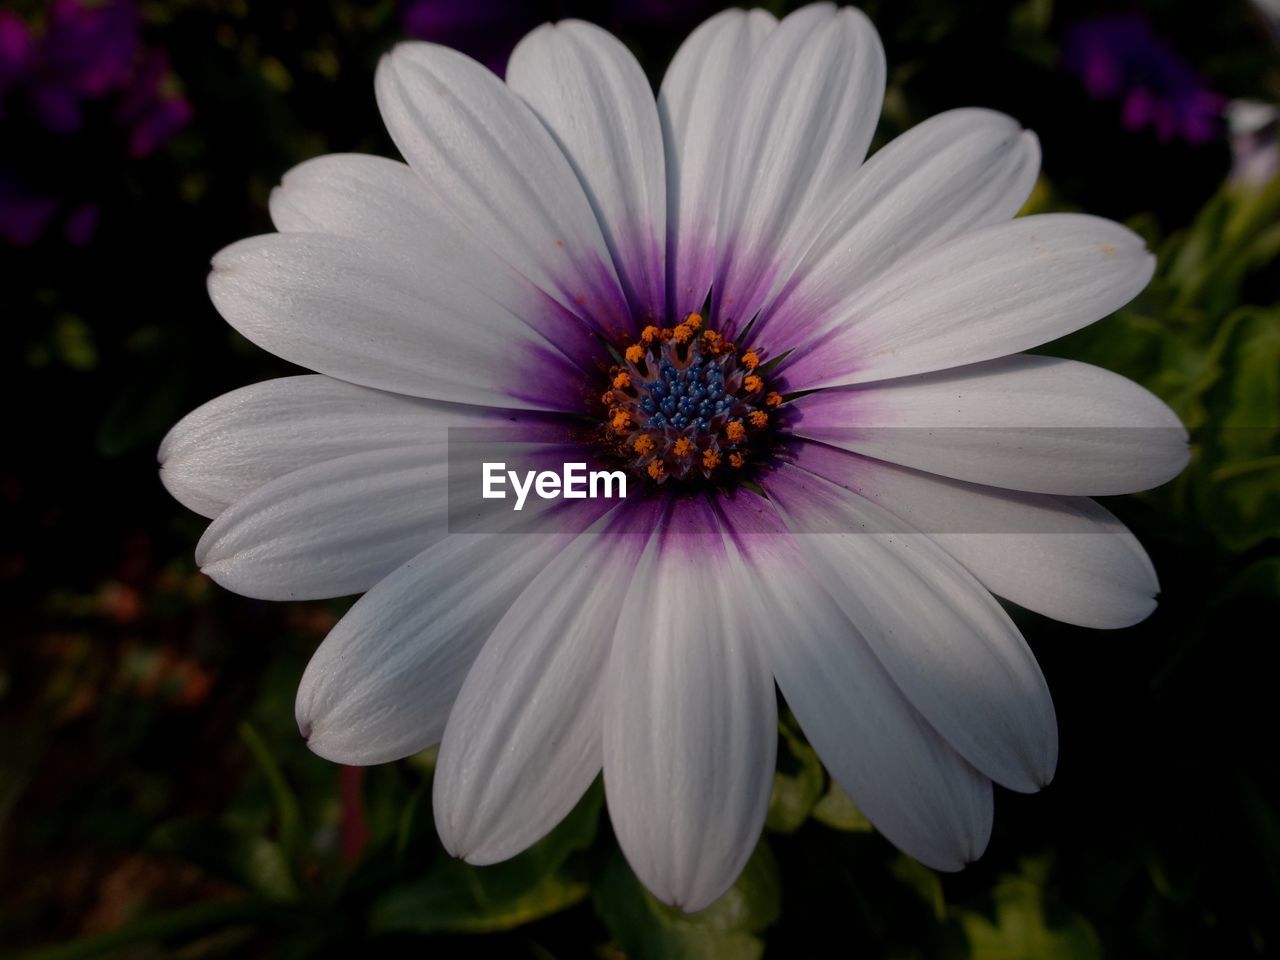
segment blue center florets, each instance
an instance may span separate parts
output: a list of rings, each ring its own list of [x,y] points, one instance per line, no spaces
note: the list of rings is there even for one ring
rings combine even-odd
[[[678,370],[669,360],[663,359],[658,365],[658,379],[640,385],[640,409],[649,415],[647,425],[655,430],[669,425],[680,431],[691,425],[698,434],[710,430],[713,418],[726,412],[732,405],[725,397],[725,378],[723,362],[718,360],[696,360],[683,370]]]
[[[742,351],[713,331],[703,329],[701,316],[692,313],[674,328],[645,327],[639,341],[624,348],[625,363],[610,368],[610,387],[600,399],[608,411],[608,424],[601,430],[605,443],[636,471],[656,481],[708,479],[737,473],[767,450],[773,412],[783,403],[779,393],[767,389],[759,350]]]

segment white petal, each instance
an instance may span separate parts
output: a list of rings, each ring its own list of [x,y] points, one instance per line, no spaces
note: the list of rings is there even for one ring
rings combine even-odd
[[[436,276],[448,276],[452,283],[470,285],[503,306],[507,311],[541,333],[568,355],[593,359],[599,347],[588,325],[498,258],[433,197],[416,173],[406,164],[375,156],[340,154],[312,158],[289,171],[271,196],[271,214],[278,231],[292,233],[324,233],[351,238],[385,250],[388,257],[408,257],[414,265],[427,263]]]
[[[601,769],[604,675],[626,587],[648,536],[619,534],[609,516],[549,562],[518,598],[494,630],[469,673],[448,720],[436,767],[433,804],[437,829],[446,849],[472,863],[486,864],[504,860],[524,850],[551,830],[572,808]]]
[[[210,295],[222,316],[248,339],[279,356],[322,373],[373,388],[445,401],[517,408],[579,410],[583,371],[554,345],[483,292],[483,276],[462,283],[455,269],[415,258],[411,249],[393,257],[380,247],[347,238],[306,234],[277,234],[246,239],[223,250],[215,258],[209,281]]]
[[[507,84],[530,104],[553,134],[581,182],[602,229],[620,279],[636,312],[660,324],[665,311],[664,245],[666,236],[666,193],[662,134],[653,94],[643,70],[622,42],[593,24],[573,20],[541,26],[525,37],[512,53],[506,72]]]
[[[279,232],[327,233],[369,241],[380,241],[443,253],[470,235],[434,204],[422,181],[407,164],[383,157],[357,154],[333,154],[310,159],[289,170],[270,196],[270,212],[274,226]]]
[[[275,600],[319,599],[361,593],[449,532],[451,495],[463,502],[468,492],[450,488],[450,477],[480,477],[478,457],[492,457],[522,467],[560,469],[561,464],[579,456],[581,448],[534,439],[509,440],[499,431],[487,429],[453,443],[448,431],[432,430],[415,445],[356,454],[297,470],[261,486],[219,514],[198,543],[195,556],[203,571],[224,587],[247,596]],[[486,529],[524,528],[547,523],[539,529],[560,533],[592,518],[609,505],[607,500],[584,501],[571,511],[566,501],[529,498],[520,513],[512,510],[486,520]],[[560,435],[563,427],[551,427],[549,434]],[[546,520],[552,510],[561,521]]]
[[[633,328],[605,241],[586,197],[566,157],[530,108],[489,70],[457,51],[432,44],[407,43],[398,45],[379,65],[375,85],[379,108],[393,140],[439,206],[447,210],[509,264],[574,311],[582,303],[581,315],[609,334],[618,335]]]
[[[788,465],[771,473],[766,488],[825,587],[857,627],[905,696],[954,749],[986,776],[1011,789],[1032,792],[1051,781],[1057,758],[1057,730],[1052,702],[1042,674],[1023,638],[998,603],[960,564],[923,533],[883,533],[901,526],[901,521],[848,490]]]
[[[324,376],[306,375],[269,380],[231,391],[195,409],[170,430],[160,448],[161,480],[172,495],[189,508],[211,519],[255,489],[294,470],[354,454],[420,444],[433,436],[443,444],[449,428],[528,422],[531,414],[434,402],[367,389]]]
[[[437,443],[361,453],[305,467],[264,484],[223,511],[206,530],[197,547],[196,558],[203,571],[222,586],[243,595],[272,600],[300,600],[342,596],[362,592],[446,534],[448,497],[446,448],[442,437]]]
[[[1190,460],[1186,430],[1170,407],[1139,385],[1108,370],[1073,361],[1017,354],[990,362],[850,389],[822,390],[796,400],[797,434],[888,461],[963,480],[1019,490],[1068,495],[1105,495],[1132,492],[1162,484],[1178,474]]]
[[[1087,498],[1059,497],[1003,490],[940,477],[820,445],[804,443],[794,447],[795,464],[856,492],[902,519],[902,530],[924,531],[960,562],[989,590],[1026,608],[1061,621],[1094,628],[1119,628],[1139,622],[1154,610],[1159,587],[1155,572],[1141,545],[1112,514]]]
[[[740,328],[758,311],[771,284],[786,282],[797,260],[831,216],[833,205],[845,196],[870,143],[881,111],[885,85],[885,57],[877,33],[866,16],[854,8],[812,3],[785,18],[763,43],[744,81],[741,110],[726,167],[718,223],[718,267],[714,282],[720,325],[733,316]]]
[[[733,543],[736,602],[731,623],[743,635],[758,639],[789,706],[832,776],[882,834],[902,850],[934,869],[956,870],[982,855],[992,828],[992,783],[961,758],[912,707],[850,620],[821,585],[788,532],[765,528],[757,534],[740,534]]]
[[[657,102],[665,141],[668,202],[667,226],[668,292],[672,314],[677,317],[700,309],[712,284],[715,261],[715,239],[725,170],[742,103],[742,86],[758,49],[777,23],[772,14],[758,10],[726,10],[712,17],[696,29],[679,48],[663,80]]]
[[[1078,214],[1046,214],[1022,218],[974,231],[907,259],[865,286],[832,311],[841,324],[816,341],[798,344],[794,360],[783,364],[791,390],[865,382],[938,370],[1012,354],[1064,335],[1104,317],[1130,301],[1146,286],[1154,270],[1154,260],[1136,234],[1110,221]]]
[[[564,543],[559,535],[454,534],[403,565],[362,597],[332,630],[306,666],[294,709],[299,728],[314,753],[339,763],[366,765],[399,759],[439,742],[453,701],[484,641],[518,595]]]
[[[702,532],[685,532],[677,519],[653,542],[637,569],[620,618],[608,670],[608,690],[604,726],[604,779],[610,815],[621,847],[637,876],[660,898],[691,913],[709,905],[733,883],[757,843],[770,796],[776,746],[776,704],[772,680],[755,645],[725,626],[731,597],[726,592],[727,557],[713,526]]]
[[[972,229],[1011,219],[1025,203],[1038,175],[1040,155],[1037,139],[1007,116],[984,109],[958,109],[939,114],[919,124],[876,152],[859,170],[836,207],[826,228],[810,247],[780,303],[772,304],[753,329],[754,336],[764,338],[773,318],[790,320],[778,333],[780,349],[792,347],[800,335],[807,336],[840,320],[830,312],[864,285],[905,256],[934,247]]]

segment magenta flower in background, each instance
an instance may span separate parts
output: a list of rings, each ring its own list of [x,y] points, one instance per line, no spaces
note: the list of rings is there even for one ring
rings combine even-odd
[[[11,245],[28,246],[41,236],[57,214],[60,204],[57,198],[36,193],[23,181],[0,168],[0,239]]]
[[[129,131],[128,153],[133,157],[145,157],[169,140],[189,121],[192,115],[191,105],[182,95],[166,89],[166,83],[172,72],[167,54],[161,50],[150,50],[145,53],[131,82],[120,101],[116,114],[116,124]]]
[[[1063,43],[1063,67],[1080,78],[1088,94],[1098,100],[1121,100],[1121,117],[1126,130],[1135,131],[1152,128],[1162,143],[1178,139],[1194,144],[1206,143],[1223,135],[1222,112],[1228,98],[1210,89],[1204,80],[1184,61],[1166,40],[1154,33],[1148,21],[1140,15],[1123,15],[1082,20],[1068,30]]]
[[[128,84],[140,48],[139,27],[135,6],[130,0],[88,7],[79,0],[55,0],[49,5],[46,27],[33,51],[25,86],[33,109],[42,124],[51,132],[65,134],[77,132],[84,123],[83,108],[89,102],[103,98]]]
[[[102,148],[83,144],[90,108],[104,106],[115,136],[108,139],[130,158],[144,158],[165,143],[191,119],[190,103],[172,87],[170,62],[164,51],[144,46],[139,13],[133,0],[90,3],[85,0],[52,0],[38,23],[28,23],[11,11],[0,11],[0,136],[40,155],[22,165],[31,172],[48,165],[43,150],[74,151],[87,157]],[[63,196],[13,168],[14,159],[6,157],[11,166],[0,170],[0,239],[17,246],[30,245],[61,219],[64,240],[74,245],[88,244],[96,231],[99,207],[93,198]]]
[[[444,44],[460,50],[484,64],[500,76],[504,76],[506,63],[517,42],[528,32],[544,21],[557,19],[565,14],[558,4],[533,0],[400,0],[402,29],[410,37]],[[607,7],[607,19],[630,30],[642,30],[647,27],[668,28],[683,33],[715,7],[711,0],[612,0]]]
[[[23,74],[31,57],[32,39],[26,24],[17,14],[7,10],[0,9],[0,110],[2,110],[6,94],[15,81]]]
[[[402,0],[400,6],[401,20],[405,33],[411,37],[445,44],[461,50],[502,76],[511,50],[523,35],[548,16],[542,5],[523,0]]]

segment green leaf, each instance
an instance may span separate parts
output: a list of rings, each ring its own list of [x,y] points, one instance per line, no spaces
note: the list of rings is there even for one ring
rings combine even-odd
[[[1221,376],[1203,398],[1210,422],[1216,426],[1197,435],[1199,450],[1194,475],[1197,503],[1207,525],[1226,546],[1242,551],[1280,533],[1280,310],[1250,309],[1236,314],[1218,351]]]
[[[766,827],[774,832],[791,833],[798,829],[806,820],[822,792],[825,776],[820,760],[810,746],[785,722],[780,725],[781,740],[769,809],[766,818]]]
[[[239,736],[249,750],[270,788],[275,807],[280,845],[287,854],[296,856],[301,844],[301,815],[298,801],[266,744],[250,723],[242,722],[239,726]]]
[[[992,911],[957,910],[956,914],[968,942],[972,960],[1094,960],[1103,954],[1095,932],[1084,917],[1048,899],[1045,894],[1043,865],[1030,863],[1021,876],[1006,876],[992,889]]]
[[[199,866],[211,875],[236,883],[268,900],[283,901],[298,898],[299,891],[287,856],[279,844],[263,836],[234,829],[223,823],[211,823],[198,817],[160,824],[149,837],[147,847],[152,852],[179,857]]]
[[[510,929],[563,910],[586,898],[590,888],[582,864],[572,862],[572,855],[589,847],[595,838],[602,801],[602,791],[597,783],[557,829],[526,852],[506,862],[487,867],[473,867],[453,858],[438,859],[421,879],[395,887],[373,903],[369,925],[374,932],[409,931],[422,933],[445,932],[486,932]]]
[[[834,829],[853,832],[869,832],[874,830],[872,825],[843,790],[832,781],[827,791],[814,806],[812,813],[814,819]]]
[[[758,935],[776,921],[780,913],[781,889],[776,863],[766,843],[762,839],[734,886],[706,910],[691,915],[659,902],[637,879],[621,856],[614,856],[592,893],[597,912],[618,941],[629,960],[759,960],[765,947]]]
[[[36,949],[19,955],[19,960],[82,960],[110,956],[145,956],[174,955],[139,952],[136,948],[142,944],[169,943],[187,943],[231,927],[277,923],[301,925],[309,921],[314,927],[314,918],[259,900],[246,899],[229,901],[216,901],[141,918],[110,931],[64,944]]]

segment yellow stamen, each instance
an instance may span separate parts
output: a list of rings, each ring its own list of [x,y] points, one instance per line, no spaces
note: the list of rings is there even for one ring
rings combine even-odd
[[[612,428],[619,433],[624,433],[629,429],[631,422],[631,416],[629,412],[621,410],[614,414],[611,423]]]
[[[612,391],[606,391],[601,397],[601,403],[607,406],[612,406],[614,402],[614,397]]]
[[[781,396],[777,391],[772,391],[765,396],[765,404],[770,407],[776,407],[781,405],[783,401]]]
[[[729,461],[730,465],[735,469],[740,468],[744,465],[745,459],[742,454],[735,452],[730,454]]]
[[[695,331],[700,330],[703,324],[703,318],[699,313],[693,312],[686,317],[684,322]]]
[[[661,336],[661,330],[656,326],[652,325],[648,325],[642,330],[641,337],[644,344],[650,344]]]
[[[674,328],[673,335],[675,341],[679,344],[684,344],[691,340],[693,336],[693,329],[686,324],[681,324]]]
[[[694,445],[690,439],[683,437],[675,442],[673,449],[674,454],[678,457],[684,457],[693,451]]]
[[[633,364],[639,364],[644,357],[645,353],[644,347],[639,344],[633,344],[626,349],[625,356],[628,361]]]
[[[711,449],[704,451],[702,460],[704,468],[708,470],[713,470],[720,465],[721,457],[717,451]]]
[[[637,454],[643,457],[648,455],[654,450],[654,442],[651,437],[646,434],[641,434],[632,443],[633,448]]]
[[[631,379],[628,373],[624,371],[616,375],[612,383],[613,389],[624,390],[629,389],[632,385]]]
[[[746,427],[739,421],[732,421],[726,427],[726,434],[729,440],[736,443],[743,441],[746,437]]]
[[[760,358],[754,350],[749,350],[742,355],[741,360],[746,369],[753,372],[760,364]]]
[[[763,388],[764,382],[761,377],[753,374],[746,377],[743,382],[743,385],[746,390],[753,393],[758,392]]]
[[[758,428],[764,427],[768,421],[768,415],[763,411],[757,410],[750,413],[748,418],[752,426]]]
[[[654,460],[648,466],[647,471],[650,477],[655,480],[660,480],[665,476],[666,472],[664,465],[660,460]]]

